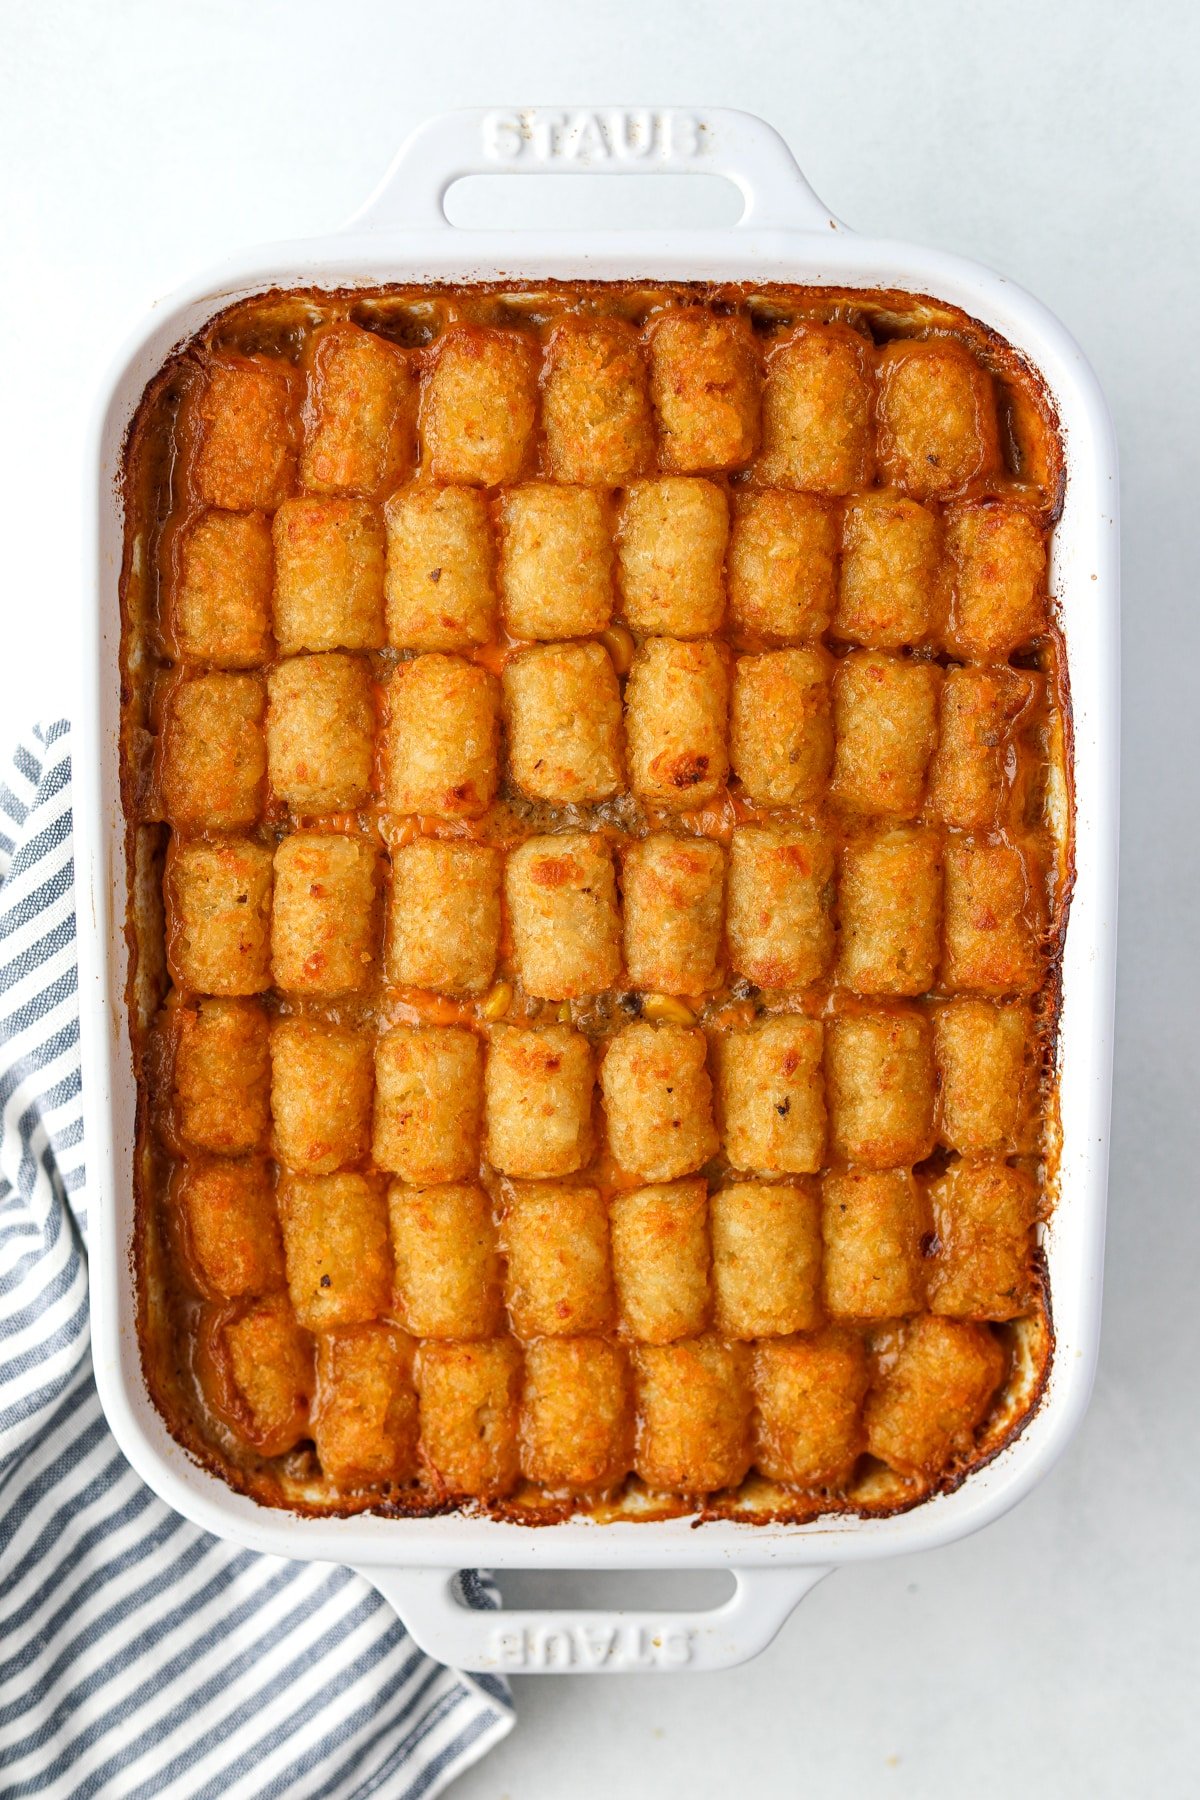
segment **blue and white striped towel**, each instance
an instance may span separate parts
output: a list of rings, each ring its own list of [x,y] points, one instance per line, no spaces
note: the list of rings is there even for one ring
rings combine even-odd
[[[136,1477],[108,1430],[94,1386],[89,1349],[86,1168],[79,1059],[68,725],[64,720],[36,731],[17,748],[7,784],[0,780],[0,1756],[0,1800],[101,1796],[124,1800],[352,1800],[433,1796],[512,1727],[512,1705],[503,1683],[446,1670],[418,1651],[390,1608],[364,1581],[345,1570],[255,1555],[208,1536],[170,1510]],[[468,1590],[474,1604],[495,1604],[482,1582]]]

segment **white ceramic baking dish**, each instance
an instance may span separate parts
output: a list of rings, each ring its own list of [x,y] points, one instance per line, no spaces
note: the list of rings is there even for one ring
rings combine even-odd
[[[418,1642],[442,1661],[475,1670],[715,1668],[747,1659],[769,1642],[802,1595],[837,1564],[931,1548],[978,1530],[1029,1492],[1061,1453],[1085,1411],[1097,1352],[1108,1142],[1116,906],[1118,687],[1117,462],[1105,399],[1078,346],[1055,318],[1025,292],[984,268],[948,255],[854,235],[829,214],[805,182],[780,136],[753,116],[716,109],[468,110],[436,118],[410,136],[375,195],[342,233],[239,255],[161,304],[141,326],[111,375],[96,422],[89,497],[96,585],[84,583],[83,694],[75,758],[80,988],[92,1225],[92,1308],[97,1385],[114,1433],[138,1472],[164,1499],[201,1527],[257,1550],[354,1566],[391,1600]],[[118,782],[118,588],[123,528],[117,481],[125,431],[145,385],[172,349],[228,303],[267,288],[503,278],[756,280],[893,288],[940,297],[994,328],[1041,372],[1058,410],[1066,445],[1065,504],[1054,542],[1052,583],[1065,636],[1074,722],[1076,884],[1065,946],[1060,1050],[1062,1146],[1058,1203],[1045,1235],[1057,1348],[1043,1402],[1018,1438],[956,1489],[895,1517],[817,1520],[805,1525],[568,1522],[540,1530],[467,1515],[413,1519],[300,1517],[259,1506],[195,1464],[172,1438],[142,1384],[130,1266],[135,1090],[124,1015],[126,879]],[[743,193],[745,214],[734,228],[707,231],[469,232],[449,226],[442,205],[451,182],[469,173],[693,171],[729,177]],[[709,1613],[469,1612],[454,1599],[453,1573],[471,1565],[547,1569],[732,1569],[735,1596]]]

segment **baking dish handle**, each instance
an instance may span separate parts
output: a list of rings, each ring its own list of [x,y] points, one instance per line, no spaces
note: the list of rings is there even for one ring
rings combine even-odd
[[[464,1604],[456,1595],[460,1575],[449,1569],[362,1567],[357,1570],[391,1603],[418,1646],[442,1664],[476,1673],[660,1673],[727,1668],[746,1661],[765,1649],[801,1600],[830,1570],[829,1566],[741,1568],[729,1571],[737,1582],[733,1595],[717,1607],[702,1611],[557,1610],[477,1609]]]
[[[451,229],[443,204],[452,183],[468,175],[539,173],[630,175],[641,173],[694,173],[723,176],[740,189],[745,209],[737,227],[821,231],[844,229],[810,188],[784,139],[761,118],[728,108],[590,107],[473,108],[447,112],[422,123],[404,142],[378,188],[345,228],[353,232],[405,229]]]

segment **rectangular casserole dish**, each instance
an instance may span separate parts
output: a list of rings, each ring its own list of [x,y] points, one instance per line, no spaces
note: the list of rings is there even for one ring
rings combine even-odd
[[[94,448],[97,591],[84,612],[85,677],[76,772],[79,907],[81,1020],[95,1206],[93,1296],[96,1373],[102,1400],[122,1448],[155,1491],[203,1528],[266,1552],[354,1565],[393,1601],[418,1642],[442,1660],[474,1669],[718,1667],[742,1660],[764,1646],[805,1591],[836,1563],[937,1545],[979,1528],[1024,1495],[1060,1453],[1086,1406],[1097,1348],[1110,1078],[1116,855],[1116,457],[1106,405],[1077,345],[1035,301],[987,271],[945,256],[852,236],[820,206],[778,136],[759,121],[731,112],[607,108],[462,112],[433,121],[410,137],[378,192],[345,232],[331,239],[274,247],[224,265],[163,305],[122,357],[104,395]],[[1064,504],[1052,547],[1051,584],[1065,641],[1073,719],[1075,886],[1063,960],[1059,1076],[1062,1139],[1055,1212],[1044,1233],[1057,1347],[1045,1393],[1021,1435],[959,1487],[892,1518],[821,1518],[802,1526],[674,1519],[633,1524],[572,1520],[544,1530],[457,1513],[425,1519],[294,1517],[261,1507],[191,1461],[155,1409],[142,1379],[129,1258],[135,1224],[131,1171],[137,1094],[125,1036],[124,831],[118,784],[121,515],[119,480],[125,433],[144,386],[174,346],[230,302],[271,287],[504,279],[773,281],[904,290],[950,303],[1000,333],[1042,377],[1058,415],[1067,458]],[[747,210],[736,228],[710,232],[569,234],[464,233],[447,227],[442,202],[452,181],[471,173],[554,170],[617,173],[666,170],[725,175],[742,190]],[[716,1611],[669,1618],[622,1614],[478,1616],[457,1605],[450,1590],[455,1571],[480,1562],[500,1567],[601,1568],[721,1567],[737,1571],[736,1595]]]

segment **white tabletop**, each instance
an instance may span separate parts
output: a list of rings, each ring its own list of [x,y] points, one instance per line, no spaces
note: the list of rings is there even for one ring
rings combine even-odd
[[[452,104],[570,100],[718,101],[764,114],[786,133],[819,194],[852,226],[966,252],[1016,277],[1066,319],[1093,360],[1115,411],[1123,455],[1126,619],[1123,947],[1105,1344],[1096,1399],[1080,1439],[1037,1495],[985,1534],[924,1558],[840,1572],[817,1590],[758,1662],[723,1676],[518,1681],[519,1728],[455,1793],[463,1800],[648,1800],[665,1795],[857,1793],[924,1800],[1194,1792],[1197,1761],[1195,1619],[1200,1604],[1195,1319],[1200,1222],[1198,865],[1200,661],[1200,356],[1197,333],[1200,9],[1183,0],[1142,8],[1114,0],[1018,0],[982,7],[951,0],[753,0],[593,0],[589,6],[449,0],[417,9],[396,0],[173,0],[10,0],[0,72],[0,150],[8,192],[0,252],[0,483],[5,573],[0,708],[6,737],[29,717],[67,709],[76,605],[81,422],[109,350],[155,297],[237,245],[334,226],[367,193],[410,124]]]

